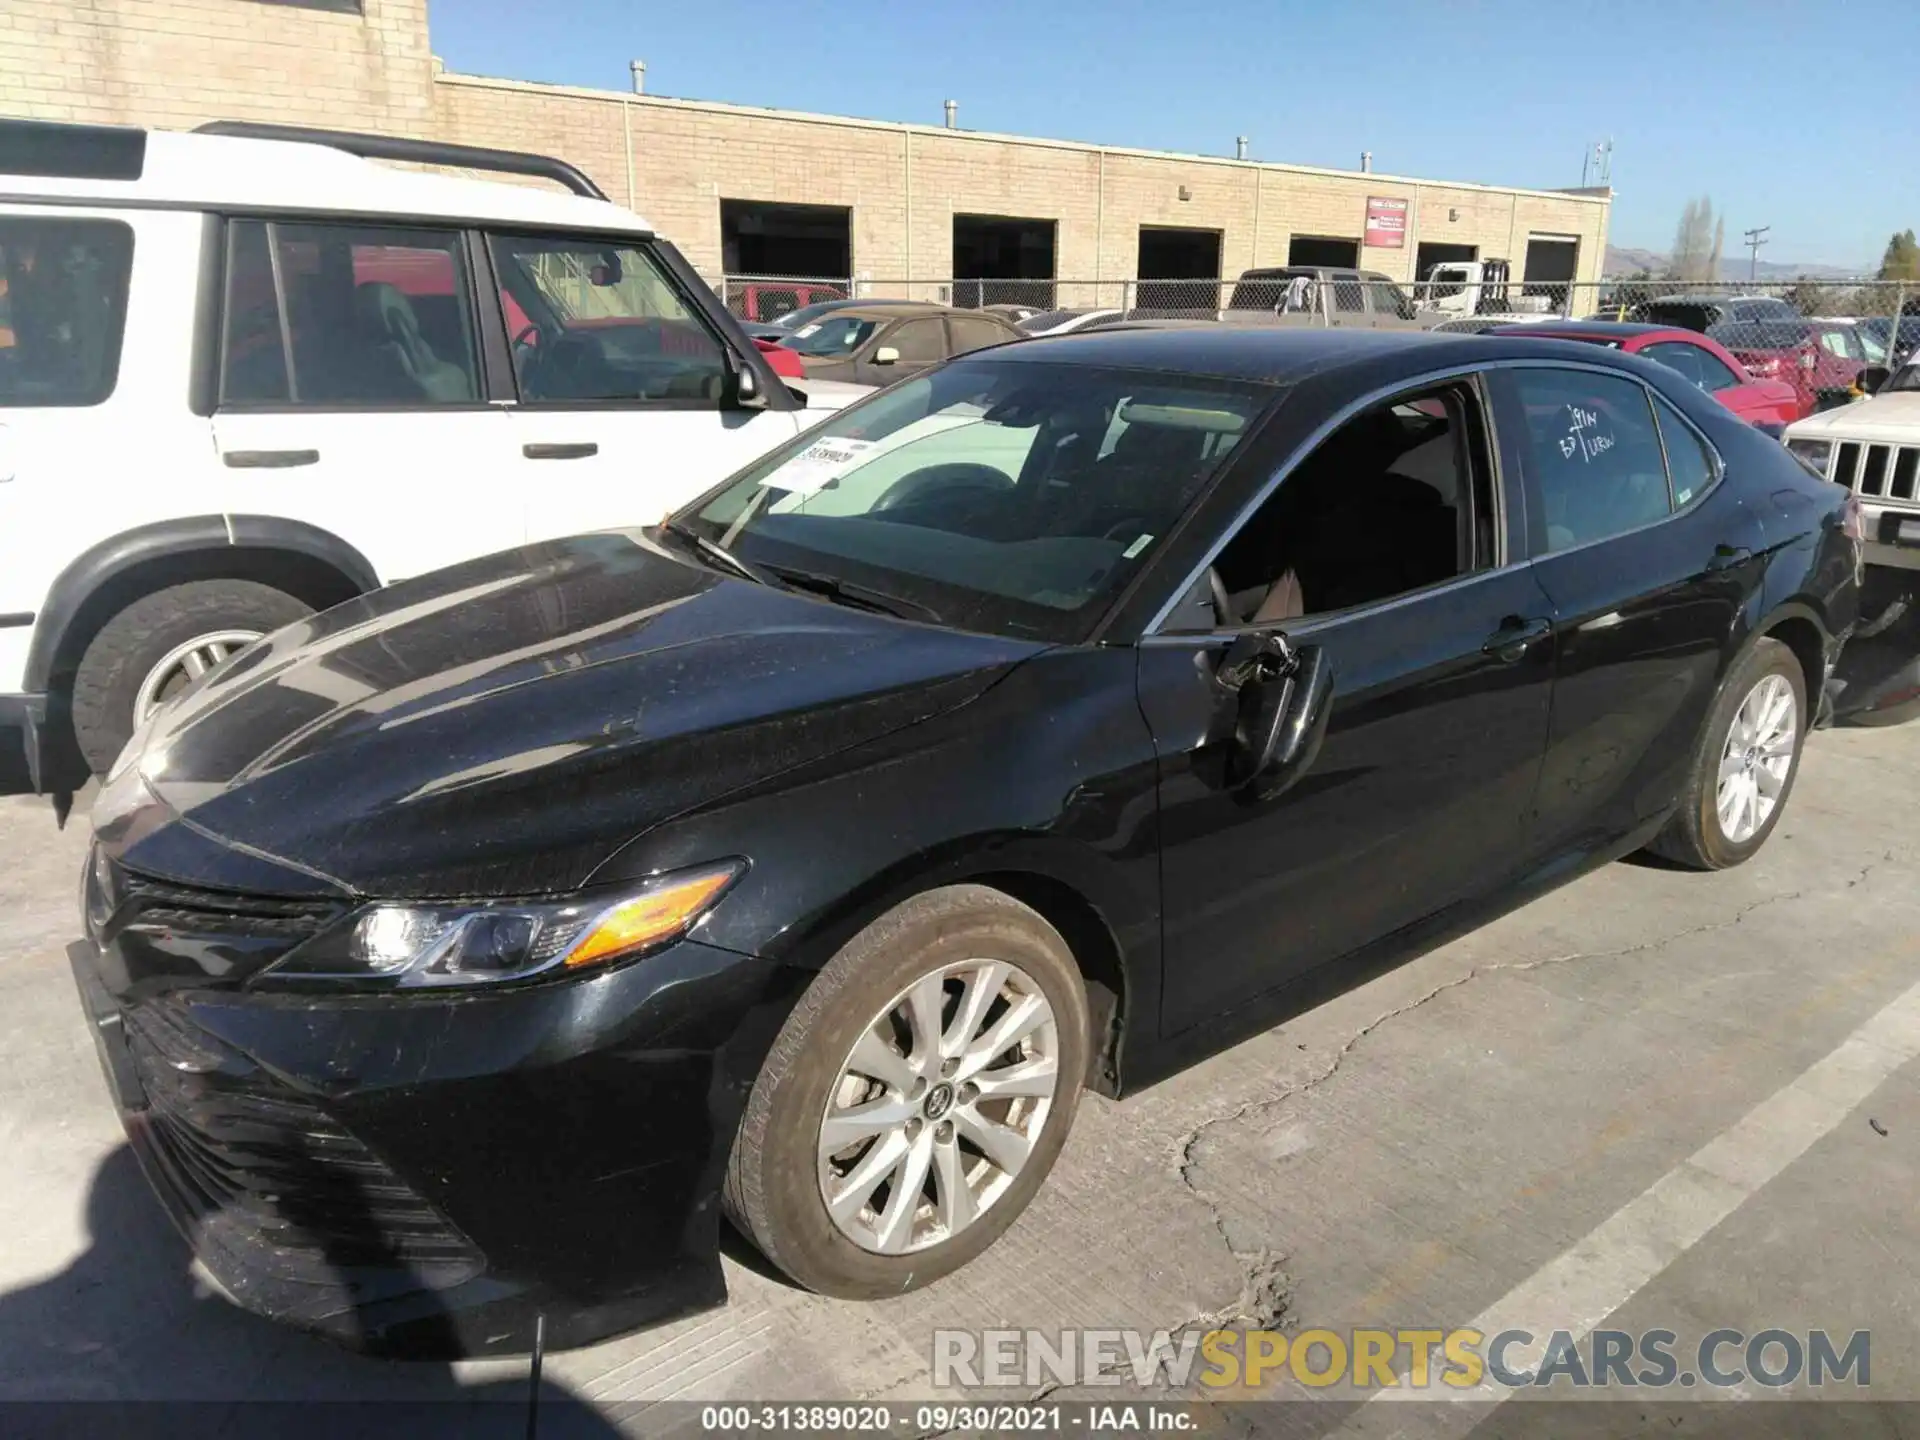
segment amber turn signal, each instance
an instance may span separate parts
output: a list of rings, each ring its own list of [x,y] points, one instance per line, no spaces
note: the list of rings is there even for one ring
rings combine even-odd
[[[673,938],[685,931],[706,911],[739,873],[738,866],[725,866],[667,880],[658,887],[612,906],[597,917],[564,957],[564,968],[573,969],[602,962]]]

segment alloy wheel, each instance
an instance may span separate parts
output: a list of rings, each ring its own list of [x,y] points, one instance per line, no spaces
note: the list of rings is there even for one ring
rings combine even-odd
[[[1008,962],[972,958],[929,972],[902,991],[868,1023],[843,1063],[821,1119],[817,1146],[820,1193],[836,1230],[864,1250],[889,1255],[919,1251],[952,1238],[984,1215],[1013,1185],[1044,1131],[1059,1086],[1060,1036],[1052,1007],[1036,981]]]
[[[143,679],[135,698],[134,719],[136,725],[143,722],[164,703],[234,653],[261,638],[261,632],[241,629],[229,629],[195,637],[173,648],[154,665]]]
[[[1765,826],[1777,806],[1793,764],[1798,731],[1797,703],[1791,684],[1775,672],[1762,677],[1743,700],[1729,729],[1718,771],[1716,807],[1721,832],[1731,844],[1746,843]]]

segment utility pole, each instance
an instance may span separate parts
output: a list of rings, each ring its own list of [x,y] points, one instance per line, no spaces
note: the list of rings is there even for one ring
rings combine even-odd
[[[1744,239],[1750,250],[1750,285],[1757,282],[1757,249],[1770,242],[1765,238],[1771,226],[1762,226],[1743,231]]]

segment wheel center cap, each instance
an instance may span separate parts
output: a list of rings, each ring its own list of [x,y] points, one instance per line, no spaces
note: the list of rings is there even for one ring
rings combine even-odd
[[[1758,762],[1758,753],[1756,749],[1750,748],[1744,754],[1744,768],[1750,771],[1754,769]]]
[[[954,1089],[949,1083],[941,1082],[930,1088],[923,1105],[923,1114],[928,1121],[937,1121],[951,1109],[954,1101]]]

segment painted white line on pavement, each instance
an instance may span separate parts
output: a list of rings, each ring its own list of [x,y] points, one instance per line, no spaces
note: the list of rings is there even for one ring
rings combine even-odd
[[[1920,1056],[1920,983],[1862,1023],[1842,1044],[1667,1173],[1583,1238],[1467,1323],[1488,1338],[1504,1330],[1525,1330],[1539,1338],[1532,1347],[1511,1346],[1504,1360],[1510,1374],[1536,1366],[1552,1331],[1564,1330],[1578,1342],[1847,1117],[1901,1067]],[[1488,1378],[1473,1388],[1410,1389],[1403,1369],[1395,1388],[1379,1388],[1333,1434],[1340,1437],[1398,1434],[1398,1422],[1376,1402],[1449,1400],[1466,1402],[1453,1422],[1430,1412],[1420,1434],[1464,1433],[1484,1418],[1486,1405],[1519,1393]]]

